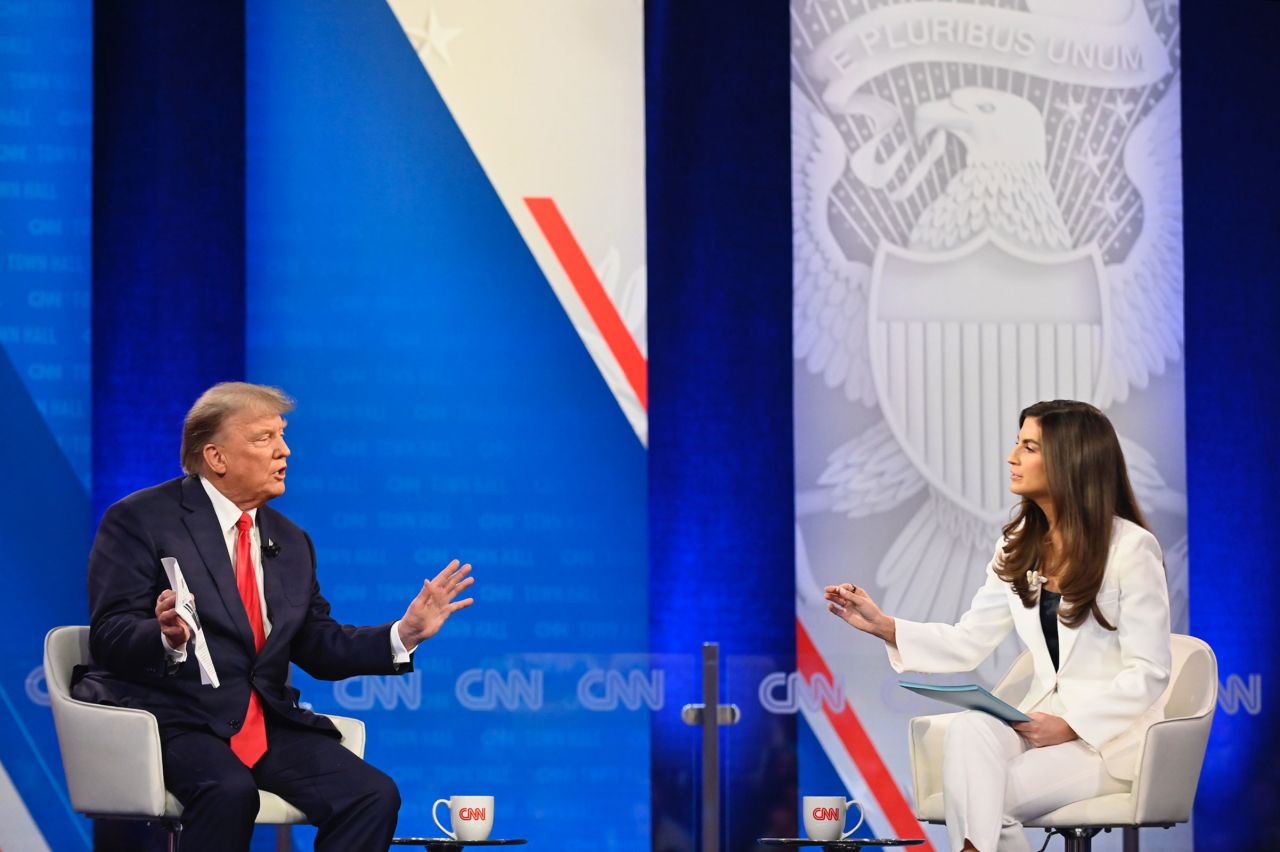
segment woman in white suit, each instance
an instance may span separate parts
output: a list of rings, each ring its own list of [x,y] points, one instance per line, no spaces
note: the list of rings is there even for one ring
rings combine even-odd
[[[1040,402],[1022,411],[1017,442],[1009,457],[1011,491],[1022,498],[1017,514],[1005,527],[982,586],[957,624],[918,623],[891,617],[880,610],[864,589],[847,584],[825,588],[830,611],[856,628],[884,639],[894,670],[934,673],[968,671],[980,664],[1013,629],[1032,654],[1034,668],[1030,689],[1018,706],[1032,721],[1011,726],[980,712],[959,713],[951,722],[945,740],[943,775],[946,821],[952,849],[986,852],[1029,849],[1021,823],[1077,800],[1129,790],[1134,775],[1137,752],[1148,725],[1162,717],[1160,700],[1169,680],[1171,657],[1169,603],[1161,552],[1136,503],[1118,440],[1110,421],[1094,406],[1072,401]]]

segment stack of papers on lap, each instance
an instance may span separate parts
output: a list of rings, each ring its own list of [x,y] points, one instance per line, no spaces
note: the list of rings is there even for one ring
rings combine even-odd
[[[899,681],[900,686],[921,695],[965,708],[985,712],[1008,723],[1031,721],[1029,717],[1011,705],[995,696],[986,689],[977,684],[939,685]]]

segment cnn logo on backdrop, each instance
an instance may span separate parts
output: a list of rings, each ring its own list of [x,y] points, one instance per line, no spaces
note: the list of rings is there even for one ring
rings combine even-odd
[[[812,811],[812,818],[819,821],[839,821],[841,817],[840,809],[827,807],[815,807]]]
[[[464,821],[482,821],[486,819],[486,809],[478,807],[461,807],[458,813],[458,819]]]

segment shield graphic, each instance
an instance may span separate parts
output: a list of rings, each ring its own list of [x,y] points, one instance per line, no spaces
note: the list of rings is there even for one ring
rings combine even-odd
[[[1015,434],[1017,412],[1034,401],[1063,398],[1096,402],[1108,354],[1109,324],[1108,295],[1100,257],[1095,246],[1064,253],[1033,254],[987,232],[953,251],[933,253],[911,251],[882,242],[873,267],[868,315],[870,358],[879,405],[891,430],[923,477],[952,500],[989,523],[1003,523],[1014,500],[1007,489],[1006,459]]]

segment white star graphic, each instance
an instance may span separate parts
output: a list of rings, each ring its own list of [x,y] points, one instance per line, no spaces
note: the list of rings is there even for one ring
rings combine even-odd
[[[1111,112],[1122,122],[1127,122],[1136,105],[1130,103],[1122,97],[1118,101],[1105,103],[1104,107]]]
[[[1082,120],[1083,114],[1086,104],[1083,100],[1079,101],[1072,99],[1065,104],[1062,108],[1065,115],[1065,121],[1078,122]]]
[[[1120,210],[1124,203],[1124,199],[1108,195],[1094,202],[1095,206],[1099,208],[1105,213],[1109,220],[1117,221]]]
[[[447,65],[451,65],[451,59],[448,48],[449,43],[461,33],[461,28],[448,28],[441,24],[433,8],[430,13],[425,29],[419,27],[407,30],[421,58],[425,61],[427,52],[433,52],[443,60]]]
[[[1105,159],[1105,155],[1099,152],[1091,150],[1087,150],[1083,153],[1076,156],[1076,161],[1087,167],[1096,175],[1101,175],[1100,166]]]

